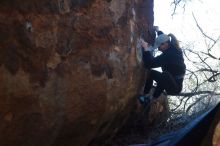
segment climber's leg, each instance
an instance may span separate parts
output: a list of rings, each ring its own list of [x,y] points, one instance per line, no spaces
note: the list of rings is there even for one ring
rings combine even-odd
[[[157,83],[160,79],[161,80],[162,73],[154,70],[150,70],[150,72],[148,78],[146,80],[144,90],[144,94],[145,95],[140,95],[138,98],[140,103],[145,107],[147,107],[147,105],[149,105],[151,98],[151,94],[150,96],[149,93],[150,91],[153,86],[153,81],[154,79]],[[145,96],[147,94],[149,95]]]
[[[155,91],[153,95],[153,98],[156,98],[154,99],[158,98],[165,88],[166,92],[167,90],[168,95],[178,94],[180,89],[180,88],[176,82],[173,76],[168,72],[163,72],[160,79],[157,81],[157,85]]]
[[[157,82],[161,79],[162,73],[158,71],[154,70],[150,70],[149,76],[147,78],[145,82],[144,93],[144,94],[148,94],[151,89],[153,86],[153,80],[155,80]]]
[[[168,83],[169,83],[166,87],[166,84],[165,84],[165,86],[164,86],[166,91],[168,95],[175,95],[180,93],[182,88],[182,84],[178,84],[177,82],[172,75],[168,72],[164,72],[163,75],[165,76],[164,81],[164,83]]]

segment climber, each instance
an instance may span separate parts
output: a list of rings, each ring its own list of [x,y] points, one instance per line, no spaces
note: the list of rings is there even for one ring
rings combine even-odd
[[[159,31],[158,27],[155,27],[155,31],[157,32],[157,37],[155,40],[154,46],[152,47],[149,46],[148,43],[142,40],[141,42],[143,50],[143,59],[144,65],[146,69],[150,69],[148,78],[146,80],[144,89],[143,93],[139,98],[140,103],[144,105],[144,106],[148,105],[151,101],[156,101],[156,100],[164,90],[166,91],[167,95],[176,95],[180,93],[181,92],[186,68],[184,61],[183,54],[181,48],[179,47],[179,43],[175,36],[172,34],[165,35],[162,31]],[[158,48],[158,50],[162,52],[159,56],[155,57],[151,56],[153,51]],[[153,95],[148,94],[153,86],[153,79],[157,84],[154,91]],[[162,68],[162,72],[157,71],[150,68],[158,68],[156,67],[160,67]]]

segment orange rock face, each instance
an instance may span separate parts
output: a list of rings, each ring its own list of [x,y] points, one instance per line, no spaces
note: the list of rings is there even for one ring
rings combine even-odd
[[[215,130],[212,141],[213,145],[214,146],[219,146],[220,144],[220,123],[219,121],[215,129]]]
[[[145,38],[149,43],[153,43],[154,33],[152,33],[153,19],[153,0],[57,0],[26,0],[22,1],[14,0],[0,0],[0,118],[0,146],[13,146],[17,145],[26,146],[47,146],[51,145],[66,146],[70,145],[79,146],[88,145],[94,138],[99,137],[110,138],[109,136],[117,132],[119,127],[125,122],[131,110],[132,105],[136,104],[135,95],[137,95],[143,82],[143,68],[140,60],[141,54],[137,47],[137,40],[143,32]]]

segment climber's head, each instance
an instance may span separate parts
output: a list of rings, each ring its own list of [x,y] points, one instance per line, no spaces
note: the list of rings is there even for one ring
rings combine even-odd
[[[154,48],[156,49],[157,47],[159,51],[163,51],[167,49],[168,48],[169,48],[170,37],[168,35],[164,34],[160,34],[155,40]]]
[[[154,49],[158,48],[159,51],[164,51],[170,47],[170,45],[176,48],[177,49],[181,50],[180,45],[179,47],[179,42],[175,36],[171,33],[167,35],[165,34],[160,34],[155,40]]]

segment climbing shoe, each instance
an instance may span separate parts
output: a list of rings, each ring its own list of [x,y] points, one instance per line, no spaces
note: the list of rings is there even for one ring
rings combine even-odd
[[[142,107],[145,107],[149,105],[150,103],[150,97],[142,95],[138,97],[140,104],[144,106]]]

